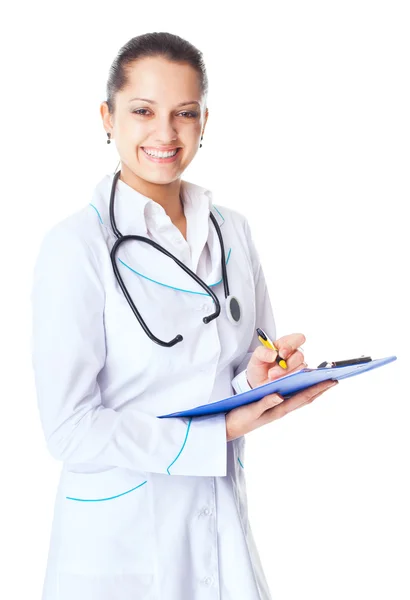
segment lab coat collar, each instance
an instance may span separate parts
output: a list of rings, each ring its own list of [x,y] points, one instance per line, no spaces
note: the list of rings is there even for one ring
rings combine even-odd
[[[122,235],[147,235],[147,225],[146,220],[147,216],[162,218],[166,212],[162,206],[150,198],[137,191],[118,178],[116,187],[114,207],[114,215],[117,228]],[[101,224],[106,227],[112,235],[115,235],[111,226],[109,209],[111,190],[115,173],[110,173],[105,176],[95,188],[91,205],[98,211]],[[206,188],[185,180],[181,180],[181,191],[184,202],[205,202],[216,219],[221,228],[225,219],[212,203],[212,191]]]
[[[132,272],[139,276],[158,284],[178,290],[182,292],[207,294],[182,268],[146,243],[142,242],[129,243],[125,242],[118,250],[116,255],[126,272]],[[115,194],[114,213],[117,228],[122,235],[139,235],[147,237],[147,228],[146,217],[149,213],[155,218],[156,213],[159,217],[164,214],[164,209],[154,201],[135,190],[120,180],[118,180]],[[115,242],[116,237],[111,226],[109,211],[110,197],[114,174],[108,174],[100,182],[95,189],[91,205],[97,212],[101,225],[107,229]],[[222,228],[225,220],[221,212],[212,205],[212,192],[208,189],[188,181],[181,181],[183,202],[205,202],[217,221],[218,225]],[[212,267],[210,273],[204,279],[205,284],[213,286],[222,280],[221,255],[219,240],[214,226],[209,219],[209,230],[207,243],[210,251]],[[229,260],[229,248],[225,246],[226,260]]]

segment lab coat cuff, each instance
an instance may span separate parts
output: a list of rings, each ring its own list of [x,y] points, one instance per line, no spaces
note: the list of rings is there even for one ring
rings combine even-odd
[[[186,441],[185,447],[176,461],[169,470],[170,475],[216,476],[226,476],[227,472],[227,446],[226,423],[225,413],[220,413],[215,415],[208,415],[200,417],[193,417],[190,423],[190,429]]]
[[[247,370],[245,369],[236,376],[232,381],[232,386],[237,394],[251,390],[252,388],[249,384],[248,380],[247,379]]]

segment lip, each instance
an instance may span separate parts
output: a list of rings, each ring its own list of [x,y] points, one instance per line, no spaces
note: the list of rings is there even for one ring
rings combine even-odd
[[[143,147],[141,145],[141,148],[144,148],[149,150],[164,151],[172,151],[179,148],[181,147],[149,147],[151,146]]]
[[[145,147],[141,147],[142,152],[146,159],[156,163],[159,164],[166,164],[171,163],[176,161],[178,156],[180,153],[181,148],[174,148],[167,151],[178,149],[175,155],[168,158],[160,158],[152,156],[149,156],[144,150]],[[165,151],[167,150],[163,150],[161,151]],[[150,149],[149,147],[146,148]]]

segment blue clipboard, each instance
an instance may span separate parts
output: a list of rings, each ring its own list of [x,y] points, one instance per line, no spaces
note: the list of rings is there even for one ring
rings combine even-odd
[[[313,369],[306,368],[292,374],[285,376],[253,389],[218,401],[179,412],[159,416],[159,418],[191,417],[225,413],[237,407],[254,402],[271,393],[278,393],[286,399],[300,391],[323,381],[330,380],[339,380],[355,376],[382,366],[396,360],[396,355],[384,358],[372,360],[365,363],[345,366]]]

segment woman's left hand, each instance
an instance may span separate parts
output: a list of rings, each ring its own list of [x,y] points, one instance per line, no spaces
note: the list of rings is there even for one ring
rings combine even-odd
[[[306,340],[305,336],[300,333],[294,333],[280,338],[273,342],[278,351],[272,350],[262,345],[257,347],[254,351],[248,364],[247,371],[247,378],[249,383],[252,388],[268,383],[274,380],[306,367],[307,365],[304,361],[304,354],[298,349]],[[285,370],[276,363],[276,357],[278,354],[286,360],[287,367]]]

